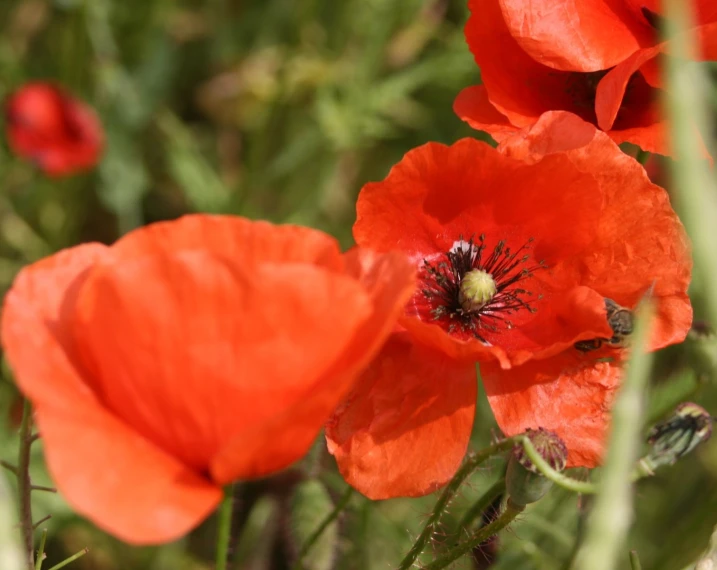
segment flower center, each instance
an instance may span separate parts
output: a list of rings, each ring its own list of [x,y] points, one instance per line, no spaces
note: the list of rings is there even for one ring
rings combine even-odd
[[[467,313],[477,312],[490,302],[497,292],[497,287],[492,275],[481,269],[473,269],[464,275],[459,288],[459,301],[463,310]]]
[[[467,336],[486,342],[485,334],[513,328],[512,316],[523,310],[533,314],[536,310],[528,301],[534,293],[517,285],[530,278],[535,270],[546,267],[543,261],[531,265],[529,250],[533,242],[533,237],[513,252],[504,240],[499,241],[490,254],[486,254],[485,235],[481,235],[477,242],[472,238],[466,242],[461,235],[450,250],[431,263],[424,259],[421,274],[422,284],[421,293],[428,305],[430,318],[443,326],[451,333],[463,333]]]

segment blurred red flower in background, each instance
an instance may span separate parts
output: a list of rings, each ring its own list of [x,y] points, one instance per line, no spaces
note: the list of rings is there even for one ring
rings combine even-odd
[[[545,114],[534,127],[504,142],[498,149],[468,138],[449,146],[431,143],[410,151],[382,182],[366,184],[359,195],[354,236],[359,246],[384,251],[399,249],[408,255],[419,271],[419,285],[399,322],[404,330],[393,336],[326,427],[329,447],[347,481],[372,499],[419,495],[435,490],[451,478],[464,456],[471,432],[476,398],[475,363],[479,361],[485,388],[499,426],[509,436],[538,426],[556,432],[568,445],[570,466],[594,466],[600,461],[610,402],[619,381],[623,347],[600,341],[593,350],[579,350],[577,343],[612,338],[616,331],[608,322],[606,298],[631,309],[650,288],[658,309],[650,346],[653,350],[684,339],[693,317],[687,291],[691,269],[686,235],[663,189],[651,183],[639,163],[622,153],[609,137],[572,114],[557,112]]]
[[[500,141],[520,129],[534,124],[543,112],[554,110],[569,111],[594,124],[609,134],[617,143],[631,142],[648,151],[669,155],[665,122],[660,111],[659,90],[661,83],[656,57],[669,50],[669,42],[661,42],[657,29],[661,18],[659,1],[653,0],[586,0],[579,2],[568,0],[469,0],[471,14],[465,29],[468,44],[481,70],[482,84],[464,89],[454,103],[455,112],[473,127],[488,132]],[[717,60],[717,5],[711,0],[695,0],[697,24],[694,30],[701,44],[700,60]]]
[[[221,501],[223,485],[236,479],[264,476],[287,466],[304,455],[325,421],[387,337],[415,286],[415,271],[402,254],[375,254],[358,248],[342,255],[334,239],[318,231],[229,217],[195,215],[133,231],[110,247],[89,243],[68,249],[23,269],[6,298],[2,315],[2,343],[19,387],[33,403],[49,469],[57,487],[73,507],[107,531],[130,543],[157,543],[175,539],[199,523]]]
[[[10,147],[19,155],[33,161],[48,176],[58,177],[73,174],[90,169],[98,162],[103,146],[103,130],[98,118],[89,106],[71,96],[55,85],[39,82],[26,84],[10,95],[5,104],[6,129]]]

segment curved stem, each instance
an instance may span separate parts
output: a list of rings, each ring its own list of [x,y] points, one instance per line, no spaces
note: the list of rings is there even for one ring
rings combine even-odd
[[[482,528],[472,535],[470,539],[462,543],[443,556],[424,566],[422,570],[439,570],[449,565],[457,559],[469,552],[496,534],[516,518],[526,507],[514,505],[509,499],[506,508],[496,520]]]
[[[303,568],[302,561],[305,556],[320,537],[328,526],[339,516],[349,502],[353,494],[353,488],[349,486],[339,500],[332,511],[326,517],[313,532],[302,546],[298,554],[297,559],[292,568],[294,570],[299,570]]]
[[[499,442],[480,451],[470,455],[445,488],[438,499],[430,516],[423,530],[410,550],[398,566],[397,570],[408,570],[424,549],[432,534],[436,525],[448,504],[452,501],[458,489],[465,479],[484,461],[493,456],[511,449],[515,443],[515,438],[509,438]]]
[[[227,570],[229,553],[229,546],[231,534],[232,519],[234,498],[233,499],[234,489],[234,485],[232,484],[226,487],[223,499],[218,511],[218,526],[217,533],[216,560],[215,570]]]
[[[571,491],[583,494],[596,494],[597,488],[594,484],[575,480],[553,469],[543,458],[538,452],[527,437],[521,437],[520,441],[523,446],[527,456],[543,476],[561,487]]]

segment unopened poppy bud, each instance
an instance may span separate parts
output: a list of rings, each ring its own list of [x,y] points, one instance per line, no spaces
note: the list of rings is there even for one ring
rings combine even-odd
[[[467,313],[477,312],[493,299],[497,291],[497,286],[491,274],[483,270],[475,269],[466,273],[461,281],[460,288],[459,299],[462,309]]]
[[[523,446],[519,444],[513,448],[508,464],[506,476],[506,484],[508,493],[513,504],[519,506],[523,506],[537,501],[544,496],[554,483],[541,474],[527,455]],[[566,445],[558,435],[541,427],[536,430],[528,429],[525,434],[542,458],[556,471],[561,471],[566,467],[568,453]]]
[[[647,441],[653,448],[646,458],[651,468],[673,464],[681,457],[692,451],[698,444],[709,439],[711,435],[713,419],[705,409],[698,405],[690,402],[679,404],[672,416],[666,420],[655,425],[649,432]]]

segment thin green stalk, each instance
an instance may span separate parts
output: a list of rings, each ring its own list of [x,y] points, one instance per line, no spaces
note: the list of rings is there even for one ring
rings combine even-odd
[[[10,472],[15,475],[17,475],[17,467],[3,460],[0,460],[0,466],[6,469]]]
[[[80,551],[57,564],[51,567],[49,570],[59,570],[64,567],[83,556],[89,552],[89,548],[85,548]]]
[[[303,566],[302,561],[305,556],[310,550],[326,529],[340,514],[348,504],[353,495],[353,488],[349,486],[336,504],[333,510],[327,515],[302,546],[298,554],[297,559],[291,570],[300,570]]]
[[[700,292],[704,294],[710,323],[717,324],[717,290],[714,286],[717,281],[717,258],[714,254],[717,223],[717,186],[701,145],[700,132],[708,151],[714,148],[708,134],[712,132],[706,101],[707,79],[703,70],[693,63],[697,50],[696,39],[688,31],[692,26],[691,3],[680,0],[670,0],[665,3],[664,33],[670,38],[670,54],[665,60],[667,87],[664,91],[667,115],[670,121],[671,135],[676,160],[671,162],[677,210],[691,238],[695,271],[695,281]]]
[[[457,526],[458,532],[468,527],[487,509],[490,504],[504,492],[506,487],[505,478],[502,477],[492,485],[464,514]]]
[[[563,474],[553,469],[539,454],[528,438],[523,438],[521,442],[528,457],[542,475],[564,489],[585,495],[595,494],[599,492],[599,486],[591,482],[579,481]],[[639,459],[635,464],[631,473],[630,481],[634,483],[643,478],[654,476],[655,472],[662,465],[655,465],[648,455]]]
[[[612,410],[612,421],[605,464],[592,511],[586,522],[585,539],[576,556],[572,570],[610,570],[614,568],[632,519],[632,497],[631,474],[638,452],[644,404],[644,393],[647,386],[653,357],[645,351],[653,310],[650,300],[644,300],[638,309],[633,342],[633,349],[624,381]]]
[[[218,511],[218,521],[216,555],[216,561],[215,570],[227,570],[228,562],[234,500],[233,496],[234,492],[234,484],[225,487],[224,497]]]
[[[629,554],[630,562],[631,566],[631,570],[642,570],[642,568],[637,551],[635,550],[631,550]]]
[[[574,492],[584,494],[592,494],[596,493],[598,488],[593,484],[589,482],[584,482],[573,479],[553,469],[537,451],[528,437],[521,437],[520,441],[523,446],[527,456],[535,466],[545,477],[561,487]]]
[[[46,542],[47,534],[47,529],[43,529],[41,536],[40,543],[37,554],[35,564],[35,570],[41,570],[44,557],[44,551]]]
[[[470,539],[460,544],[441,557],[423,567],[423,570],[439,570],[446,567],[456,560],[474,549],[504,528],[518,516],[526,507],[514,505],[509,499],[506,508],[496,520],[480,529],[470,537]]]
[[[408,570],[424,549],[445,509],[452,500],[464,480],[483,462],[493,456],[511,449],[515,443],[515,438],[508,438],[471,455],[467,459],[444,489],[436,503],[432,512],[424,528],[412,547],[398,566],[397,570]]]
[[[29,400],[24,400],[23,411],[19,436],[19,445],[17,475],[19,502],[19,515],[26,561],[26,565],[29,570],[34,570],[34,539],[31,498],[32,485],[29,473],[31,444],[33,440],[31,431],[32,425],[32,412]]]

